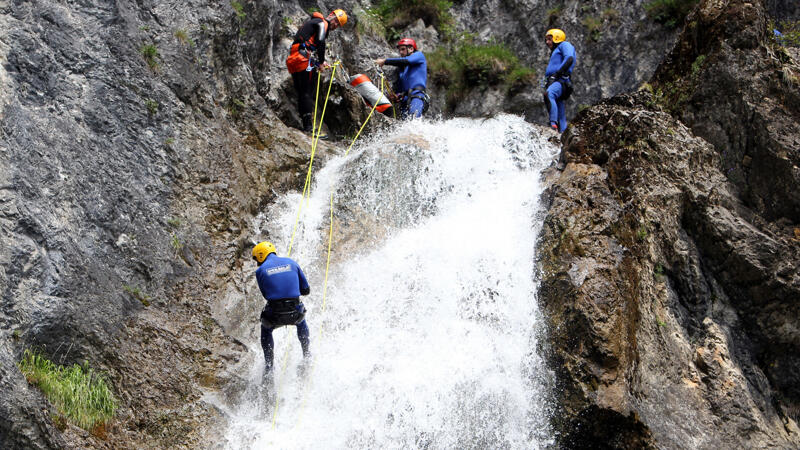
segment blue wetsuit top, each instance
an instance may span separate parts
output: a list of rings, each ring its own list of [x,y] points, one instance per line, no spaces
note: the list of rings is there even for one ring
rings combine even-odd
[[[563,41],[554,48],[551,54],[550,60],[545,73],[545,77],[554,76],[558,78],[563,77],[568,77],[571,73],[574,67],[576,58],[575,49],[573,45],[567,41]]]
[[[397,66],[402,68],[399,74],[395,88],[398,93],[406,93],[413,88],[420,86],[423,88],[427,88],[427,63],[424,54],[420,51],[415,51],[406,57],[398,58],[389,58],[385,60],[385,65]]]
[[[267,256],[265,261],[256,269],[256,278],[262,294],[267,300],[277,300],[282,299],[297,298],[301,295],[307,295],[310,291],[310,287],[304,274],[296,262],[289,258],[279,257],[276,254],[272,253]]]

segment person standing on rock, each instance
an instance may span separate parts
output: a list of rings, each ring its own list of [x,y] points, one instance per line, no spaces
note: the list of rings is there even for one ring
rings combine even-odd
[[[274,358],[273,353],[274,343],[272,335],[273,330],[282,326],[295,325],[304,358],[309,358],[310,331],[305,320],[306,309],[298,297],[310,294],[310,287],[303,272],[297,263],[290,258],[277,256],[277,250],[272,243],[265,241],[257,244],[252,251],[252,256],[258,266],[255,272],[257,282],[260,290],[267,302],[260,315],[261,327],[261,344],[264,352],[265,362],[265,374],[269,375],[272,371]]]
[[[571,43],[567,42],[565,32],[559,29],[551,29],[546,32],[545,41],[547,46],[551,51],[550,59],[545,73],[544,86],[545,90],[543,94],[545,104],[548,110],[550,127],[562,134],[567,126],[564,102],[571,96],[573,89],[570,77],[574,67],[576,58],[575,49]]]
[[[298,97],[298,109],[302,122],[303,132],[312,132],[312,119],[314,100],[314,94],[317,84],[318,70],[331,67],[325,60],[326,39],[329,32],[347,23],[347,15],[343,9],[336,9],[325,18],[320,12],[313,12],[312,18],[303,23],[295,35],[286,64],[293,81]]]
[[[384,58],[375,60],[376,64],[382,68],[384,64],[401,68],[394,86],[394,91],[398,94],[393,98],[389,98],[393,102],[400,102],[401,119],[421,117],[429,107],[430,99],[426,92],[427,82],[427,62],[423,53],[418,51],[416,42],[408,37],[398,40],[397,47],[400,58]]]

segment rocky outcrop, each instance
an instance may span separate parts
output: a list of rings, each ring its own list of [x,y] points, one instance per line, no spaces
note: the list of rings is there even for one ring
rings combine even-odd
[[[201,399],[204,392],[218,390],[232,374],[228,370],[246,349],[224,327],[224,315],[215,311],[220,298],[243,295],[244,287],[233,282],[251,240],[258,238],[250,227],[251,218],[279,192],[303,184],[298,174],[308,161],[309,137],[283,126],[258,93],[247,59],[258,51],[244,45],[236,15],[227,3],[194,8],[190,16],[165,4],[99,3],[78,8],[45,1],[7,4],[0,8],[1,94],[0,165],[0,283],[2,294],[0,362],[0,448],[62,448],[79,447],[144,448],[205,447],[211,441],[219,415]],[[15,365],[25,347],[40,347],[49,358],[64,365],[84,361],[108,375],[121,407],[107,434],[93,435],[71,426],[57,431],[42,395],[27,384]],[[331,148],[323,145],[321,161]],[[148,56],[145,45],[157,51]]]
[[[550,174],[549,209],[540,242],[542,279],[540,299],[549,324],[548,354],[560,384],[556,392],[561,408],[554,420],[564,447],[583,447],[599,441],[616,448],[743,447],[795,448],[800,444],[796,383],[799,349],[800,248],[795,231],[794,191],[798,148],[796,85],[761,82],[754,74],[776,82],[780,73],[792,73],[797,65],[792,56],[768,41],[764,5],[756,1],[703,2],[692,16],[670,58],[658,69],[653,91],[612,98],[582,112],[563,137],[562,170]]]
[[[563,409],[556,417],[563,445],[580,448],[600,441],[617,448],[666,447],[795,447],[800,441],[793,404],[786,402],[784,387],[770,380],[776,365],[796,362],[797,305],[792,299],[800,298],[800,248],[777,228],[764,221],[737,199],[735,189],[717,168],[718,156],[711,146],[667,114],[652,109],[653,98],[645,93],[611,99],[582,113],[564,140],[563,171],[554,175],[548,195],[550,204],[540,246],[542,281],[540,297],[550,328],[548,355],[561,383],[556,394]],[[760,330],[770,329],[782,336],[770,342],[780,347],[783,360],[770,360]]]
[[[576,91],[567,103],[568,119],[572,118],[581,106],[590,105],[602,99],[631,90],[650,78],[666,52],[672,47],[677,31],[666,28],[648,18],[643,2],[611,1],[574,1],[554,2],[538,0],[488,1],[467,1],[455,3],[454,9],[456,16],[467,32],[475,34],[479,41],[500,40],[512,49],[524,65],[534,68],[541,79],[551,54],[544,44],[544,33],[551,28],[562,28],[576,49],[577,61],[573,78]],[[546,119],[539,83],[529,88],[509,93],[506,88],[492,89],[478,88],[460,97],[455,109],[456,114],[479,117],[493,114],[498,109],[522,115],[530,122],[545,123]],[[436,96],[435,101],[444,103],[444,93]]]
[[[291,127],[299,125],[291,82],[283,66],[289,40],[312,6],[332,6],[280,1],[228,2],[64,2],[42,1],[0,3],[0,302],[0,448],[206,448],[224,425],[222,415],[203,399],[206,394],[236,395],[243,385],[240,370],[247,352],[241,342],[258,322],[234,321],[227,309],[262,301],[253,289],[247,250],[259,236],[252,220],[281,192],[300,187],[310,148],[309,138]],[[573,107],[626,90],[648,77],[672,37],[671,31],[636,25],[645,21],[641,7],[615,2],[565,2],[561,9],[538,1],[480,3],[466,1],[454,6],[460,29],[475,32],[482,39],[505,39],[526,63],[538,68],[547,63],[546,51],[538,38],[549,26],[563,26],[579,49],[581,61]],[[741,345],[728,353],[754,358],[745,380],[761,383],[752,403],[761,407],[776,380],[788,373],[782,365],[793,361],[754,349],[772,337],[736,331],[730,323],[746,302],[720,286],[729,282],[743,292],[759,285],[774,262],[745,254],[728,262],[729,242],[697,245],[697,251],[721,255],[696,266],[710,272],[709,289],[722,299],[724,322],[712,314],[709,327],[699,312],[705,303],[688,302],[679,320],[704,340],[687,351],[698,373],[685,375],[704,394],[705,379],[723,383],[717,373],[733,373],[715,358],[728,331]],[[37,390],[29,386],[15,366],[23,350],[35,346],[63,365],[85,361],[106,374],[121,403],[118,416],[106,432],[93,434],[69,425],[63,431],[53,425],[53,411]],[[340,60],[324,123],[333,136],[353,135],[370,111],[346,84],[346,75],[370,71],[375,58],[395,53],[383,37],[358,26],[362,4],[343,0],[354,24],[335,32],[329,46],[330,60]],[[665,433],[646,419],[662,410],[610,408],[611,400],[591,410],[566,401],[571,411],[595,412],[624,431],[624,442],[648,444]],[[530,120],[540,120],[535,89],[506,100],[504,91],[491,101],[463,104],[484,115],[488,106],[526,114]],[[782,397],[766,405],[757,427],[774,443],[793,438],[770,427],[787,404]],[[695,238],[724,231],[708,225],[700,212],[685,217]],[[441,39],[432,27],[415,21],[408,32],[423,36],[422,48]],[[752,319],[768,325],[783,317],[777,306]],[[793,269],[780,267],[784,292],[794,293]],[[595,170],[602,172],[613,151],[598,152]],[[323,143],[315,160],[319,164],[338,147]],[[783,239],[757,241],[783,253]],[[616,367],[628,367],[636,353],[628,349]],[[667,278],[676,271],[666,258],[661,263]],[[735,262],[748,276],[724,270]],[[663,251],[677,262],[690,256]],[[754,224],[769,239],[773,229]],[[775,341],[793,350],[792,341]],[[760,211],[756,201],[745,204]]]
[[[704,2],[688,19],[688,24],[675,47],[665,60],[654,77],[653,86],[671,111],[697,134],[712,143],[721,155],[721,168],[742,193],[743,200],[767,220],[777,221],[783,218],[794,224],[800,223],[800,193],[796,188],[800,180],[800,120],[800,66],[790,50],[776,43],[768,26],[769,19],[761,2]]]

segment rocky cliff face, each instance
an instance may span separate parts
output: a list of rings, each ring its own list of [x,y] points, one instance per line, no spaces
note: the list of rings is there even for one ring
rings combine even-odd
[[[796,57],[771,41],[762,2],[703,1],[688,23],[670,57],[660,66],[653,85],[656,96],[647,92],[610,99],[581,113],[563,139],[563,170],[551,174],[550,207],[542,237],[542,286],[540,296],[550,324],[550,357],[560,384],[557,395],[563,408],[556,418],[563,445],[570,447],[605,441],[610,447],[757,447],[796,448],[800,442],[796,385],[800,286],[796,196],[798,144],[796,84],[786,81],[797,69]]]
[[[572,117],[581,105],[589,105],[597,101],[629,90],[648,80],[666,52],[672,47],[677,31],[668,29],[648,19],[643,2],[611,1],[567,1],[558,3],[536,0],[492,1],[467,1],[455,3],[454,10],[464,28],[477,35],[480,40],[487,41],[494,38],[507,44],[519,57],[523,64],[535,68],[541,79],[551,54],[544,44],[544,33],[551,28],[561,28],[566,32],[568,40],[575,46],[578,60],[574,74],[575,93],[567,103],[568,119]],[[528,121],[545,123],[546,119],[540,89],[537,85],[511,96],[503,89],[494,90],[476,89],[464,96],[455,109],[455,114],[479,116],[490,115],[500,109],[524,115]],[[444,101],[441,94],[436,101]]]
[[[310,139],[291,127],[300,124],[284,62],[291,36],[312,5],[325,9],[333,5],[266,0],[234,2],[0,2],[0,285],[0,448],[193,448],[209,446],[225,419],[201,398],[207,393],[236,393],[242,384],[238,371],[247,352],[241,342],[258,323],[233,323],[227,309],[262,301],[253,288],[247,251],[257,236],[251,221],[281,191],[299,188],[309,156]],[[568,334],[554,334],[554,350],[567,341],[579,346],[562,358],[564,422],[582,426],[565,443],[619,429],[617,443],[664,443],[663,435],[696,436],[690,425],[677,425],[680,413],[706,431],[728,408],[743,408],[720,436],[730,440],[735,425],[754,430],[752,444],[797,442],[791,415],[795,397],[787,378],[795,361],[765,347],[773,342],[793,351],[797,342],[778,295],[796,295],[796,249],[783,233],[793,218],[754,177],[729,184],[713,162],[727,160],[669,116],[646,104],[657,100],[617,99],[581,116],[565,151],[564,187],[554,187],[550,227],[611,223],[619,236],[594,243],[607,281],[588,276],[594,257],[579,230],[552,232],[543,300],[555,318],[576,318]],[[465,2],[454,6],[459,29],[506,42],[530,65],[541,69],[548,60],[540,35],[551,26],[563,26],[579,50],[578,88],[571,107],[630,89],[649,77],[674,34],[644,19],[641,2],[565,2],[561,8],[540,2]],[[22,350],[37,345],[52,360],[65,364],[85,361],[106,373],[120,401],[119,415],[106,434],[93,435],[75,427],[55,428],[52,410],[37,390],[29,386],[16,367]],[[385,39],[352,25],[333,34],[329,56],[340,61],[325,124],[334,135],[352,135],[369,111],[346,85],[344,75],[370,71],[372,59],[395,53]],[[532,121],[543,117],[537,88],[508,99],[500,91],[468,95],[456,112],[484,115],[500,109],[524,114]],[[718,123],[720,139],[793,149],[777,132],[731,137],[724,119],[699,120],[702,110],[686,108],[694,133]],[[566,294],[581,289],[607,312],[614,329],[590,322],[591,317]],[[596,198],[574,190],[567,198],[582,202],[584,210],[559,203],[568,181],[597,187]],[[628,160],[614,155],[646,155],[674,171],[635,186],[629,180],[662,166],[639,156]],[[424,36],[423,46],[438,43],[436,31],[417,21],[407,32]],[[767,168],[781,168],[784,179],[794,173],[782,161],[795,161],[776,149]],[[661,382],[683,393],[658,403],[654,383]],[[649,358],[651,341],[676,354],[660,362]],[[739,173],[746,173],[744,153],[754,158],[756,148],[737,147]],[[685,171],[689,160],[722,187]],[[356,25],[362,4],[343,1]],[[335,145],[321,145],[316,162],[338,150]],[[672,58],[693,63],[700,53],[692,51]],[[638,136],[651,134],[668,140],[643,144]],[[783,65],[792,60],[773,47],[772,56]],[[593,281],[607,285],[603,295],[588,290]],[[640,376],[643,365],[649,374],[669,374],[668,380]],[[640,305],[635,293],[660,299]],[[782,259],[764,257],[763,248],[773,249]],[[645,200],[633,200],[632,189],[648,194]],[[676,83],[674,76],[660,76],[657,83]],[[767,122],[771,113],[761,108],[756,116]],[[748,308],[748,299],[758,294],[761,303]],[[776,327],[776,334],[758,332],[761,326]],[[637,391],[625,380],[639,378]],[[700,149],[692,157],[682,145]],[[786,186],[775,195],[794,195]],[[694,416],[682,405],[698,406]],[[785,120],[779,128],[793,130]]]
[[[258,91],[251,60],[268,54],[260,40],[247,41],[230,5],[162,3],[102,2],[78,6],[42,1],[0,5],[0,66],[2,122],[0,129],[0,284],[2,295],[0,365],[0,446],[5,448],[138,447],[205,446],[218,415],[199,399],[205,389],[217,389],[230,374],[226,371],[245,350],[224,327],[224,315],[214,313],[217,303],[226,297],[243,298],[243,288],[231,279],[248,259],[242,255],[254,238],[249,222],[276,193],[303,183],[296,173],[308,160],[309,138],[282,125]],[[122,406],[105,443],[75,427],[57,431],[42,395],[27,384],[15,365],[23,348],[39,346],[51,360],[66,364],[85,361],[107,373]],[[144,47],[151,45],[156,52],[148,55]]]

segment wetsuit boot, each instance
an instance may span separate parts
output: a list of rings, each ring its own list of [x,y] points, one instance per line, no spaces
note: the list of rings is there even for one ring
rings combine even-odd
[[[305,133],[309,133],[309,134],[313,132],[312,123],[312,115],[310,114],[303,114],[302,117],[302,128]]]
[[[312,123],[312,114],[306,114],[302,116],[303,124],[303,131],[308,134],[313,136],[314,131]],[[328,136],[324,132],[320,131],[318,138],[322,140],[327,140]]]

